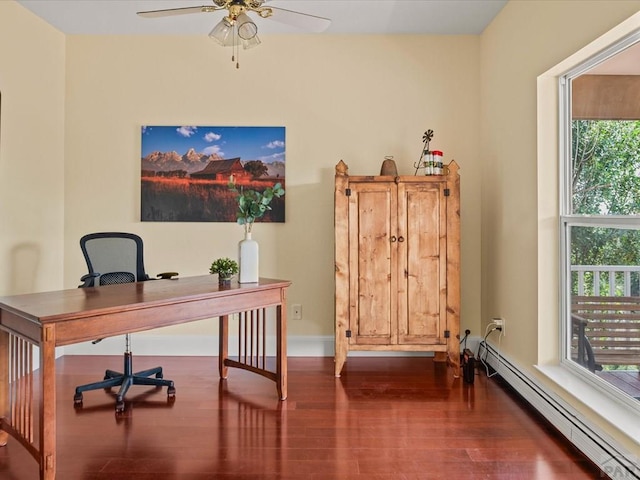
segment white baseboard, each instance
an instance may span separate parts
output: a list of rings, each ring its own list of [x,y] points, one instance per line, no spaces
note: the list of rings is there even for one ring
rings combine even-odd
[[[135,356],[217,356],[219,339],[217,335],[157,335],[141,333],[131,335],[131,349]],[[288,336],[287,341],[287,355],[292,357],[299,356],[333,356],[334,346],[334,337],[320,336]],[[96,344],[88,342],[71,345],[64,347],[64,355],[121,355],[125,345],[124,335],[105,339]],[[275,355],[275,336],[267,336],[266,343],[266,354],[270,356]],[[237,355],[238,338],[230,335],[228,346],[230,355]]]
[[[586,418],[564,399],[545,388],[534,378],[530,376],[507,357],[497,351],[492,345],[488,345],[487,350],[482,349],[480,355],[492,369],[498,372],[499,376],[513,388],[575,446],[603,471],[603,477],[631,479],[640,479],[640,465],[639,458],[609,435],[605,435],[597,426]]]
[[[138,356],[216,356],[218,351],[218,335],[156,335],[144,333],[131,334],[131,351]],[[334,356],[334,346],[335,342],[333,336],[287,336],[287,356],[294,357],[306,356],[315,357]],[[61,353],[65,355],[122,355],[125,343],[124,336],[106,338],[97,344],[88,342],[65,346]],[[351,351],[350,357],[434,355],[430,352]],[[275,355],[275,336],[267,337],[267,355]],[[237,337],[229,336],[229,352],[232,356],[237,354]],[[468,346],[475,352],[480,339],[469,337]]]

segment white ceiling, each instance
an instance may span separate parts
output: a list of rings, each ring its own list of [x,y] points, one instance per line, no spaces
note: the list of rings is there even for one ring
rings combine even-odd
[[[480,34],[506,4],[506,0],[280,0],[269,0],[268,5],[332,19],[332,24],[325,32],[331,34],[391,34],[404,33],[427,34]],[[65,34],[94,34],[98,35],[139,34],[194,35],[207,34],[222,16],[223,12],[200,13],[158,18],[143,18],[135,14],[139,11],[176,8],[214,4],[209,0],[16,0],[22,5]],[[256,18],[260,33],[301,33],[299,29],[268,19]]]

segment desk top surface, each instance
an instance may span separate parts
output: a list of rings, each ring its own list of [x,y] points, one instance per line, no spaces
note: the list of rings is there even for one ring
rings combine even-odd
[[[117,309],[156,306],[209,299],[229,297],[288,287],[291,281],[261,278],[258,283],[239,284],[235,281],[228,287],[219,287],[216,274],[199,276],[176,278],[169,280],[154,280],[89,288],[79,288],[47,292],[0,297],[0,310],[10,312],[26,318],[44,323],[74,316],[78,314],[86,315],[90,313],[94,314],[102,312],[107,313]]]

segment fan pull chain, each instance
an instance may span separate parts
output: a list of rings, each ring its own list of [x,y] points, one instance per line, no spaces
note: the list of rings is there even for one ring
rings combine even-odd
[[[232,62],[236,60],[236,69],[239,69],[239,43],[238,38],[237,23],[234,23],[232,33],[233,37],[232,52]]]

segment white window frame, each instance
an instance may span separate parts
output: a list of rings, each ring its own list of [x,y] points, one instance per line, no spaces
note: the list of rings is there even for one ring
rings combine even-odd
[[[571,88],[572,80],[632,45],[640,42],[640,32],[634,32],[588,59],[559,77],[559,169],[559,215],[560,299],[560,361],[563,366],[606,394],[640,412],[640,402],[639,402],[570,359],[571,326],[571,307],[569,299],[571,295],[570,235],[569,231],[572,226],[591,227],[627,228],[640,229],[640,216],[626,216],[576,215],[571,213],[571,123],[572,119]]]

